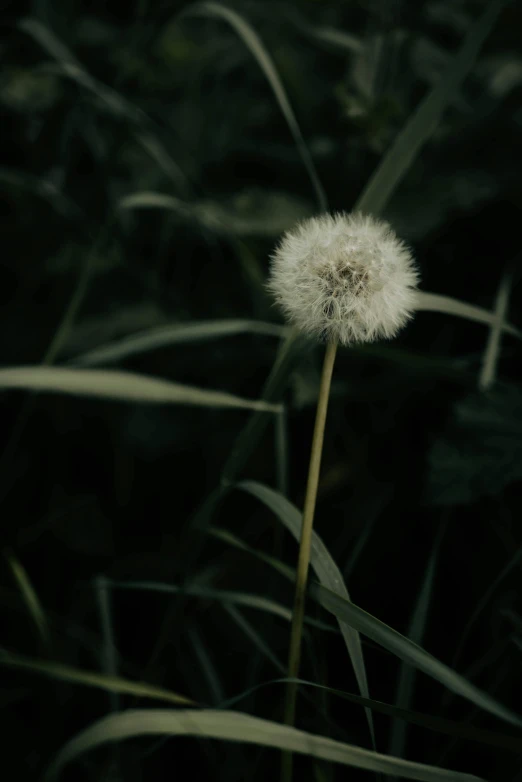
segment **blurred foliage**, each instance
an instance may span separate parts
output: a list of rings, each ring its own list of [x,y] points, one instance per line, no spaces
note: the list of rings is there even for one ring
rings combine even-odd
[[[0,54],[0,172],[2,365],[39,364],[65,322],[58,364],[119,337],[169,323],[240,317],[281,322],[263,287],[270,252],[282,231],[318,209],[313,187],[271,88],[247,45],[224,20],[182,14],[194,3],[139,0],[126,5],[96,0],[26,0],[6,5]],[[358,604],[404,633],[441,523],[447,522],[425,635],[425,647],[449,664],[466,620],[510,557],[522,546],[520,343],[502,336],[496,384],[483,394],[477,388],[488,328],[438,313],[422,312],[394,343],[340,352],[334,378],[317,523]],[[256,592],[291,606],[292,589],[254,559],[194,530],[192,514],[216,485],[247,412],[145,406],[12,392],[2,395],[0,477],[4,548],[12,547],[31,579],[52,627],[54,659],[91,670],[103,670],[105,645],[91,580],[101,572],[115,579],[192,580],[219,588]],[[340,0],[283,2],[248,0],[229,4],[252,26],[273,60],[333,210],[350,210],[385,151],[441,71],[484,6],[484,0]],[[520,252],[522,90],[521,5],[509,2],[459,93],[384,214],[419,258],[423,289],[492,309],[503,269]],[[112,609],[120,674],[162,685],[208,703],[219,690],[229,697],[277,673],[228,613],[200,598],[170,605],[165,598],[132,592],[114,595]],[[106,695],[47,681],[8,671],[8,717],[2,723],[5,768],[16,768],[16,779],[35,779],[64,740],[109,709]],[[245,333],[219,340],[164,347],[123,360],[121,368],[257,399],[276,357],[278,339]],[[160,747],[133,741],[115,758],[107,751],[74,765],[75,779],[171,779],[173,764],[190,764],[196,778],[259,779],[277,772],[275,753],[190,739]],[[462,655],[462,673],[518,711],[520,652],[504,612],[522,613],[517,568],[500,584],[475,625]],[[310,345],[292,372],[284,399],[288,409],[289,495],[298,506],[302,503],[322,351]],[[512,755],[410,728],[406,757],[497,779],[513,780],[520,771]],[[295,564],[295,545],[277,533],[267,511],[232,493],[216,507],[213,520],[251,545]],[[0,573],[4,646],[31,655],[41,653],[6,565]],[[339,638],[320,639],[321,647],[312,635],[302,675],[355,692]],[[327,701],[336,730],[303,700],[299,726],[367,746],[366,728],[360,707]],[[396,660],[365,642],[371,696],[391,704],[398,670]],[[419,711],[487,723],[460,701],[442,702],[441,688],[418,677],[414,705]],[[245,467],[245,476],[274,485],[278,479],[272,426]],[[285,658],[289,627],[275,619],[256,616],[256,630],[275,655]],[[245,699],[240,708],[279,720],[281,694],[269,688]],[[508,319],[520,328],[521,276],[515,269]],[[384,752],[390,720],[376,715],[378,746]],[[201,637],[209,659],[196,655],[191,639]],[[304,760],[295,767],[305,780],[313,777]]]

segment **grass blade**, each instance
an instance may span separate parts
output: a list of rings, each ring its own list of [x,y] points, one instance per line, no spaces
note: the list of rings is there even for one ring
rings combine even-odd
[[[48,677],[80,685],[98,688],[109,692],[130,695],[164,701],[179,705],[196,705],[190,699],[159,687],[141,682],[135,682],[118,677],[112,677],[71,667],[58,663],[44,661],[6,652],[0,650],[0,665],[17,669],[21,669]]]
[[[212,702],[218,704],[224,700],[224,693],[220,679],[213,662],[210,657],[207,646],[203,641],[199,633],[194,627],[187,631],[197,659],[202,669],[209,686],[209,690],[212,696]]]
[[[46,648],[49,648],[50,638],[49,629],[45,613],[43,609],[37,594],[25,569],[19,560],[13,552],[7,550],[5,557],[14,579],[19,589],[38,634]]]
[[[173,403],[222,408],[254,409],[272,413],[279,412],[280,406],[261,401],[247,400],[225,392],[209,390],[183,385],[134,373],[122,371],[33,366],[0,369],[0,389],[26,389],[62,393],[123,401],[130,401],[162,404]]]
[[[492,326],[497,322],[497,314],[477,306],[449,297],[443,295],[420,291],[418,291],[417,296],[416,311],[430,311],[448,314]],[[503,331],[522,340],[522,330],[519,329],[503,321],[501,327]]]
[[[224,608],[232,619],[242,631],[252,642],[266,659],[270,661],[278,671],[284,675],[285,671],[285,666],[272,651],[268,645],[264,641],[260,635],[235,607],[231,605],[225,605]]]
[[[262,393],[262,398],[270,402],[280,398],[285,387],[291,369],[297,361],[307,342],[296,331],[292,329],[280,347],[273,367],[268,378]],[[251,416],[248,422],[241,432],[225,464],[222,474],[222,482],[224,486],[232,484],[240,471],[244,469],[268,422],[267,416],[261,413]]]
[[[370,638],[404,661],[422,671],[455,693],[463,697],[482,709],[505,721],[522,728],[522,718],[468,681],[466,679],[407,638],[341,596],[319,584],[314,584],[311,589],[322,605],[340,619]]]
[[[377,214],[382,213],[392,194],[409,169],[417,155],[436,127],[444,110],[456,94],[466,75],[470,70],[481,47],[492,27],[506,0],[494,0],[486,5],[486,9],[469,31],[459,51],[445,69],[438,83],[423,100],[398,136],[370,179],[357,202],[357,210]]]
[[[509,297],[512,284],[512,269],[507,269],[502,276],[496,296],[494,319],[488,338],[483,358],[482,366],[479,379],[479,388],[485,390],[491,386],[495,379],[499,352],[500,350],[501,334],[504,327],[508,309]]]
[[[294,681],[304,687],[325,690],[334,696],[339,697],[354,704],[369,708],[376,712],[425,728],[431,731],[461,739],[473,741],[520,754],[520,736],[508,735],[485,729],[474,727],[466,722],[451,720],[397,707],[391,704],[367,698],[323,685],[318,683],[300,679]],[[234,706],[260,689],[276,684],[288,684],[289,678],[283,678],[267,681],[250,688],[220,704],[219,708],[228,709]]]
[[[214,588],[191,585],[180,586],[150,581],[111,581],[110,584],[112,588],[149,591],[167,594],[186,595],[219,602],[223,604],[240,605],[259,610],[278,616],[290,623],[292,616],[291,610],[277,602],[263,596],[239,591],[227,591]],[[336,632],[336,628],[309,617],[305,621],[310,625],[326,631]]]
[[[85,366],[116,362],[131,356],[172,345],[189,343],[216,339],[243,334],[257,334],[277,337],[281,337],[287,332],[286,328],[275,324],[244,319],[230,319],[228,320],[212,320],[200,322],[182,323],[150,329],[102,346],[70,359],[70,363],[78,364]]]
[[[317,174],[314,164],[283,85],[272,60],[258,35],[246,20],[235,11],[218,3],[212,2],[199,2],[191,5],[182,13],[219,17],[228,22],[242,40],[256,60],[270,85],[291,132],[300,155],[305,166],[315,191],[320,211],[327,211],[327,199]]]
[[[295,570],[279,560],[256,549],[250,546],[236,536],[226,530],[216,527],[210,526],[205,528],[206,533],[252,555],[271,566],[285,578],[289,580],[293,584],[295,581]]]
[[[146,710],[129,710],[118,715],[111,715],[96,722],[67,743],[61,750],[49,769],[45,777],[46,782],[56,779],[63,767],[83,753],[110,742],[138,736],[197,736],[230,741],[251,743],[314,757],[361,769],[372,770],[422,782],[478,782],[475,776],[390,757],[324,737],[312,734],[274,722],[238,712],[215,710],[180,710],[150,709]]]
[[[299,543],[302,523],[302,513],[281,494],[262,484],[252,481],[242,481],[236,488],[246,491],[264,503],[279,519]],[[314,530],[312,537],[310,564],[322,584],[334,592],[342,595],[348,602],[350,598],[341,573],[318,534]],[[365,697],[369,696],[366,672],[359,633],[344,621],[340,620],[339,625],[348,650],[360,692]],[[375,743],[372,713],[367,710],[366,712],[373,744]]]
[[[481,613],[488,604],[495,591],[503,580],[520,561],[522,558],[522,547],[520,547],[511,558],[499,574],[489,585],[487,589],[478,602],[473,612],[466,623],[463,630],[456,650],[452,660],[452,665],[456,665],[465,646],[470,632],[474,624]]]
[[[118,204],[118,208],[123,210],[144,208],[145,209],[164,209],[180,213],[184,216],[191,213],[186,203],[170,195],[157,192],[147,191],[143,191],[130,194],[122,198]]]
[[[419,593],[409,628],[408,638],[415,643],[420,645],[423,639],[432,591],[436,565],[438,558],[441,537],[439,536],[430,557],[421,589]],[[412,701],[416,670],[415,668],[403,662],[400,671],[395,702],[401,709],[409,709]],[[390,754],[400,757],[404,756],[404,751],[406,743],[406,724],[400,720],[395,720],[392,725],[389,747]]]

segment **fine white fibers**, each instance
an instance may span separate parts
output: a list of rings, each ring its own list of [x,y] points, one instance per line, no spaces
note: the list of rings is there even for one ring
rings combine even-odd
[[[286,315],[300,330],[319,339],[347,344],[393,337],[412,315],[415,303],[415,291],[418,281],[418,273],[410,251],[396,235],[388,223],[360,213],[341,213],[333,215],[326,214],[303,221],[284,235],[272,256],[268,287]]]

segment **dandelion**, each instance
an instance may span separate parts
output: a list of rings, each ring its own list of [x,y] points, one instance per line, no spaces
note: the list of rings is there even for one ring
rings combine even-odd
[[[311,218],[285,234],[273,255],[268,287],[290,321],[302,331],[327,343],[319,393],[302,521],[288,662],[288,679],[296,679],[299,674],[306,588],[310,558],[313,525],[330,388],[337,346],[393,337],[407,322],[413,313],[418,273],[409,249],[396,235],[388,223],[360,213],[342,213]],[[286,725],[294,725],[297,688],[296,682],[288,682],[284,716]],[[281,782],[289,782],[292,778],[292,753],[283,753]]]
[[[268,286],[289,320],[302,331],[321,340],[348,344],[392,337],[405,325],[413,312],[418,274],[409,249],[396,235],[388,223],[359,213],[342,213],[311,218],[285,234],[274,254]]]

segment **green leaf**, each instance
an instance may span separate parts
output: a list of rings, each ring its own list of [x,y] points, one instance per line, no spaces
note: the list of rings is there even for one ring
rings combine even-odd
[[[472,393],[456,404],[453,414],[441,435],[432,445],[428,456],[429,470],[425,497],[426,503],[442,506],[460,505],[470,503],[483,496],[493,496],[499,494],[510,483],[522,477],[522,389],[507,385],[498,387],[486,393],[478,392]]]
[[[5,555],[7,562],[25,603],[30,616],[40,637],[45,645],[48,646],[50,638],[48,625],[46,616],[37,594],[25,569],[19,560],[13,552],[7,551]]]
[[[280,406],[261,401],[247,400],[228,393],[198,388],[124,371],[67,368],[59,367],[25,366],[0,369],[0,389],[28,389],[126,401],[166,404],[171,403],[222,408],[255,409],[273,413],[279,412]]]
[[[416,295],[417,301],[415,307],[416,311],[431,311],[449,314],[469,320],[497,327],[498,316],[496,313],[454,298],[422,291],[418,291]],[[522,340],[522,331],[502,320],[500,329]]]
[[[260,483],[252,481],[244,481],[237,484],[236,488],[246,491],[264,503],[279,519],[299,543],[301,534],[302,518],[301,512],[281,494]],[[331,590],[342,595],[346,600],[350,599],[341,573],[318,534],[314,531],[312,535],[310,564],[320,581]],[[346,644],[349,656],[353,666],[359,690],[364,697],[368,697],[368,687],[362,647],[359,634],[343,621],[339,621],[340,629]],[[374,739],[373,720],[370,711],[366,712],[373,743]]]
[[[376,771],[422,782],[478,782],[475,776],[390,757],[324,737],[308,733],[294,728],[239,712],[215,710],[172,710],[150,709],[146,710],[131,710],[115,715],[111,715],[96,722],[66,744],[59,753],[45,776],[47,782],[56,778],[64,766],[85,752],[110,742],[138,736],[194,736],[255,744],[293,752],[357,768]]]
[[[498,717],[498,718],[522,728],[522,718],[489,695],[472,684],[459,674],[431,655],[418,645],[341,596],[319,584],[312,584],[312,591],[322,605],[340,620],[345,622],[409,664],[414,666],[445,686],[454,693],[460,695],[480,708]]]
[[[258,334],[282,338],[289,330],[284,327],[271,323],[242,319],[230,319],[183,323],[160,327],[130,335],[118,341],[101,346],[83,354],[70,359],[70,363],[86,366],[116,362],[131,356],[172,345],[211,340],[242,334]]]
[[[291,679],[286,677],[267,681],[252,687],[240,694],[221,703],[220,708],[229,709],[258,690],[276,684],[286,684],[293,681],[306,688],[319,689],[357,705],[369,708],[377,712],[414,725],[452,737],[476,742],[519,754],[520,750],[520,736],[508,735],[485,729],[474,727],[466,722],[450,720],[414,711],[372,699],[367,698],[306,680],[298,679]]]
[[[0,651],[0,665],[17,669],[22,669],[30,672],[84,686],[93,687],[115,693],[125,694],[165,701],[179,705],[186,705],[195,704],[192,700],[159,687],[141,682],[134,682],[121,678],[81,670],[58,663],[43,661],[26,657],[21,655]]]
[[[204,599],[217,601],[224,604],[239,605],[270,613],[290,622],[292,618],[292,613],[290,609],[264,596],[238,591],[227,591],[209,587],[204,587],[188,584],[182,587],[159,582],[145,581],[122,581],[106,580],[112,588],[120,589],[148,591],[169,594],[176,594],[187,595]],[[335,633],[335,628],[325,623],[306,616],[305,622],[320,629]]]

